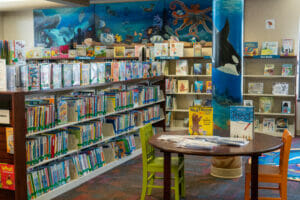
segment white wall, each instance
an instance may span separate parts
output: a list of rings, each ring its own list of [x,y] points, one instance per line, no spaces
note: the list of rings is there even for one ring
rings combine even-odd
[[[3,20],[2,13],[0,13],[0,40],[3,40]]]

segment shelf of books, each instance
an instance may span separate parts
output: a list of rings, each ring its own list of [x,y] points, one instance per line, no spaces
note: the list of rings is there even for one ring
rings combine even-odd
[[[295,136],[296,102],[296,87],[297,65],[297,57],[293,56],[278,56],[274,57],[266,56],[257,56],[253,57],[245,57],[244,62],[244,105],[253,105],[255,109],[255,122],[254,124],[256,132],[264,133],[281,137],[282,133],[285,128],[288,128],[294,137]]]
[[[0,148],[0,164],[0,169],[1,177],[10,179],[0,192],[0,199],[24,199],[25,195],[29,199],[51,199],[141,154],[139,135],[140,128],[149,123],[156,127],[165,127],[165,82],[161,62],[114,61],[110,62],[83,62],[65,63],[58,59],[57,62],[44,62],[10,66],[20,79],[9,80],[6,91],[0,92],[0,110],[1,116],[6,116],[0,118],[0,142],[7,145]],[[5,61],[0,64],[5,66]]]

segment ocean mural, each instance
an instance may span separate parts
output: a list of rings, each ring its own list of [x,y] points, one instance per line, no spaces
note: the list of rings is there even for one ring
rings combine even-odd
[[[213,65],[212,74],[213,96],[212,104],[213,106],[214,114],[213,118],[215,127],[222,129],[228,129],[229,125],[230,114],[229,109],[230,105],[240,105],[242,102],[242,88],[243,54],[243,24],[244,0],[215,0],[213,3],[213,20],[214,24],[213,37],[213,54],[212,61]]]
[[[76,43],[82,43],[84,39],[89,38],[107,45],[114,43],[126,43],[157,42],[168,39],[172,36],[178,37],[180,41],[212,41],[212,0],[167,0],[163,1],[151,1],[101,4],[93,4],[88,7],[68,8],[44,9],[34,10],[34,37],[36,46],[43,45],[48,47]]]

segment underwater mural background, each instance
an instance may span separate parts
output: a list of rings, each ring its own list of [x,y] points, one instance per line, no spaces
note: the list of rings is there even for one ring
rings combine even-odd
[[[114,43],[124,43],[157,42],[168,39],[172,36],[177,36],[180,41],[190,41],[193,39],[197,40],[212,41],[212,0],[167,0],[163,1],[155,1],[133,2],[120,3],[94,4],[88,7],[68,8],[44,9],[34,10],[34,30],[35,46],[43,45],[47,47],[76,43],[82,43],[85,38],[93,38],[94,41],[98,41],[108,45]]]

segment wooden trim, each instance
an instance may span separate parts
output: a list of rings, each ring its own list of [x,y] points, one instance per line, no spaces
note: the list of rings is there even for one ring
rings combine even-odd
[[[56,2],[54,3],[59,3],[70,6],[89,6],[90,4],[90,0],[48,0],[46,1]]]

